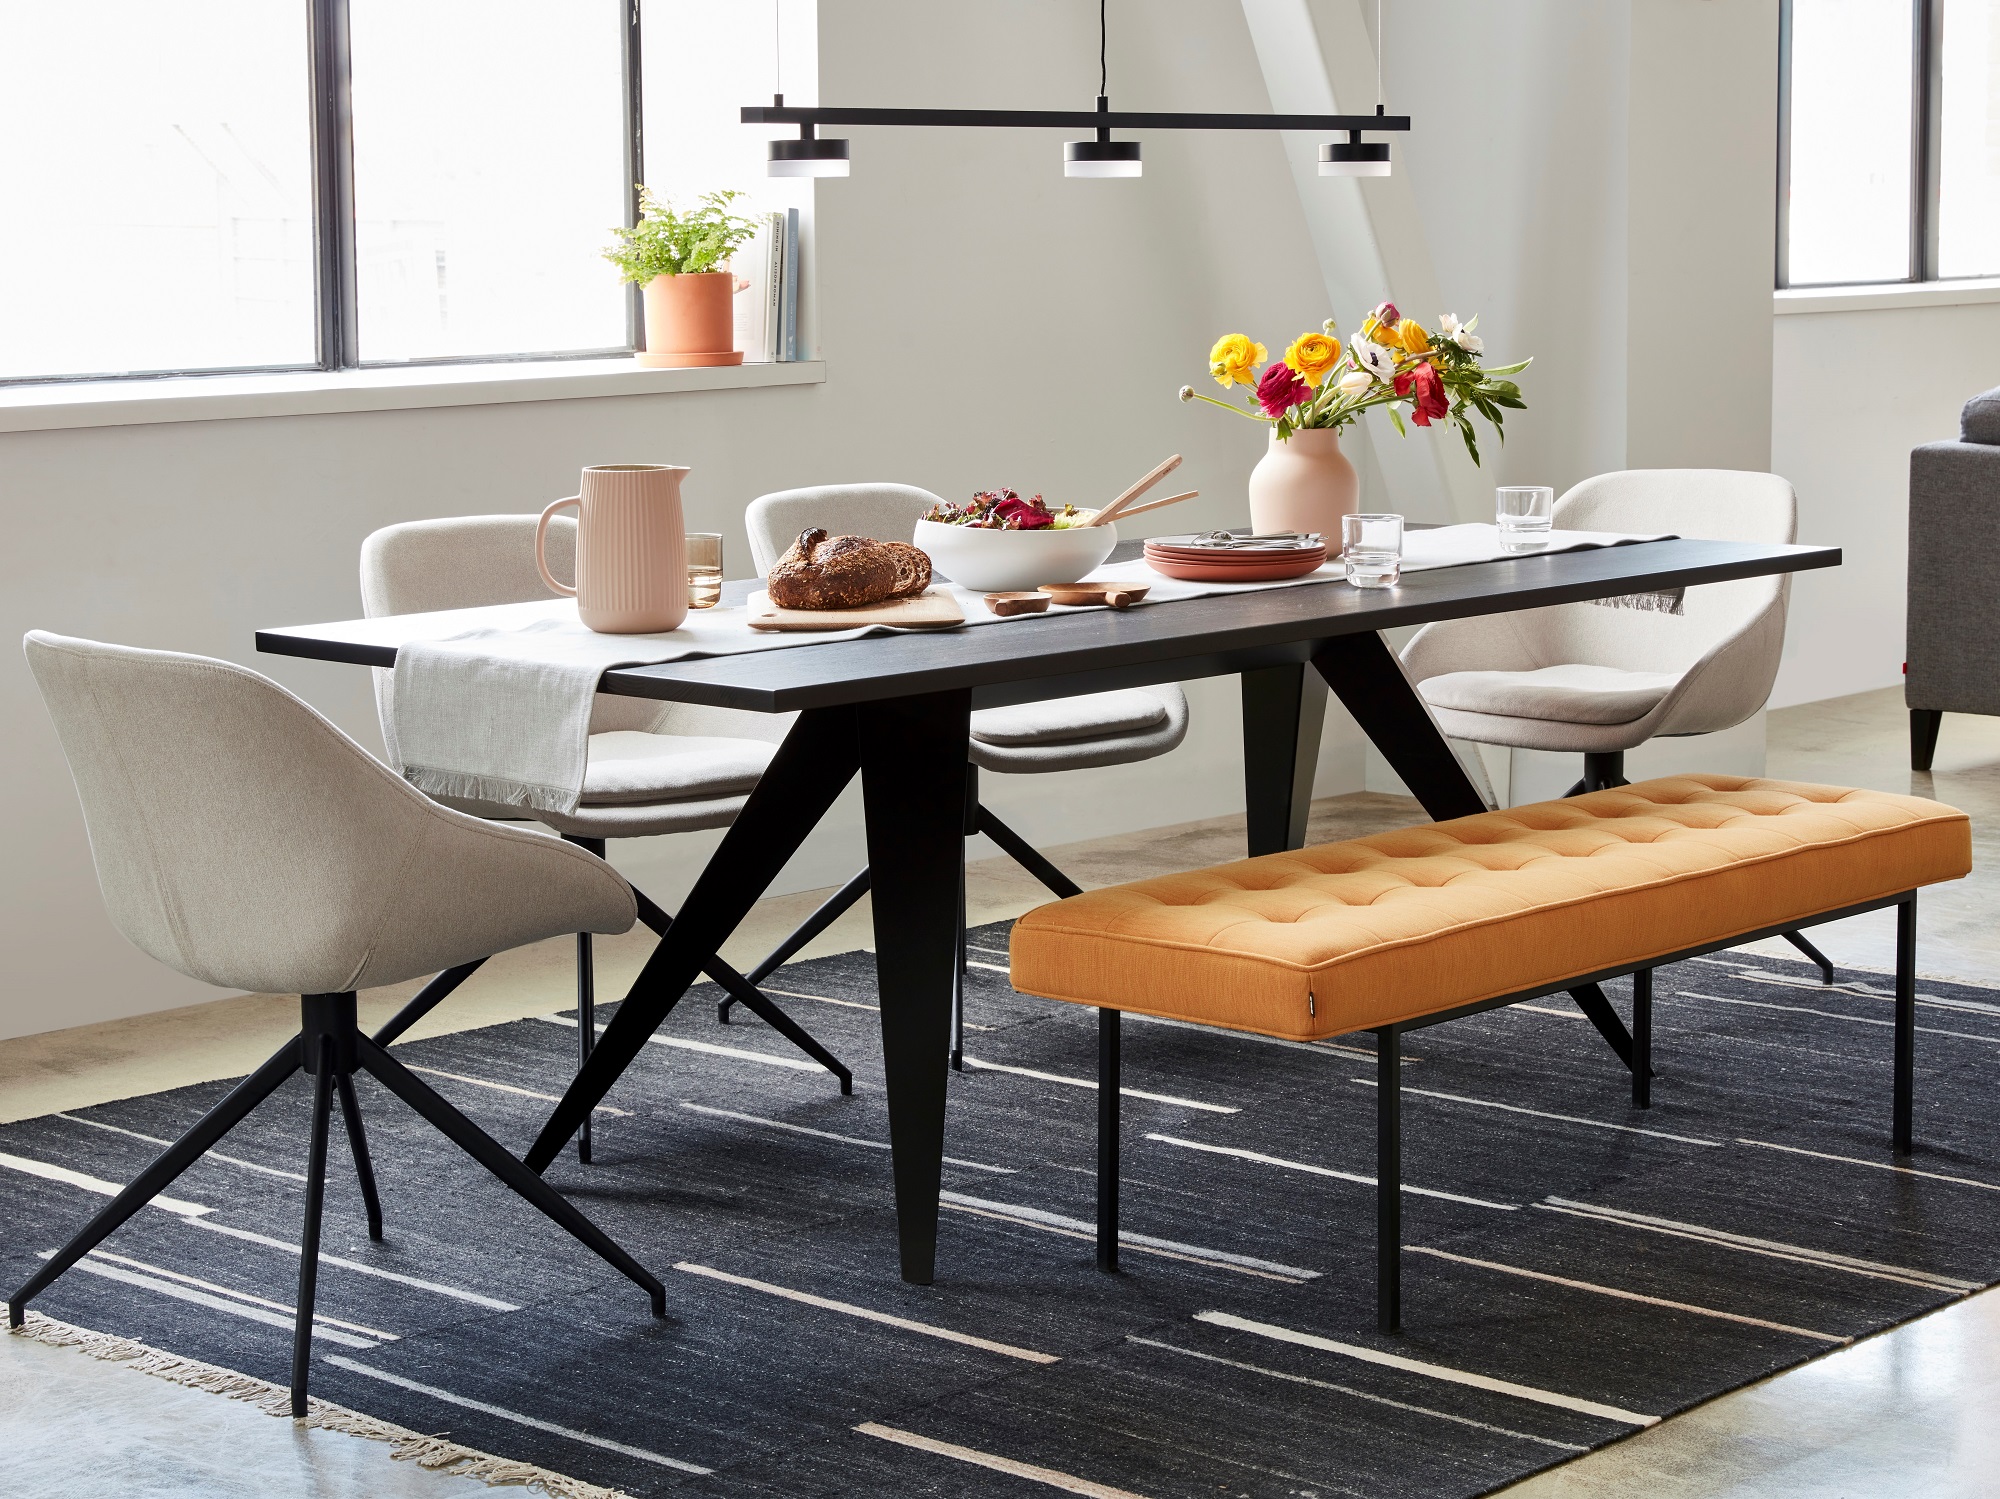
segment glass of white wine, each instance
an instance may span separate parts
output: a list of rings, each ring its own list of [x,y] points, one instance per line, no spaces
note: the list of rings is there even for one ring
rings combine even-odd
[[[690,609],[703,609],[716,606],[720,601],[723,576],[723,536],[717,533],[689,533],[686,538],[688,577],[688,604]]]

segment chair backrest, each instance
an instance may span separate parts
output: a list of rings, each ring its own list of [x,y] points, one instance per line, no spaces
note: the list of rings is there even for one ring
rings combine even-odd
[[[370,534],[361,545],[360,576],[364,613],[368,617],[535,601],[554,597],[539,575],[535,560],[536,515],[485,515],[422,520],[389,526]],[[657,730],[668,715],[656,701],[600,694],[593,703],[591,731]],[[549,526],[545,551],[551,572],[559,579],[573,581],[577,522],[573,516],[557,515]],[[392,672],[380,668],[373,672],[378,715],[390,763],[400,763],[393,715]]]
[[[115,926],[138,947],[173,969],[208,983],[261,992],[334,992],[416,976],[533,937],[497,935],[483,914],[509,901],[492,876],[512,872],[538,901],[576,906],[574,850],[532,834],[492,827],[437,806],[393,774],[314,710],[268,678],[233,664],[196,656],[115,646],[36,631],[23,644],[74,776],[104,897]],[[608,872],[585,871],[596,886]]]
[[[1781,574],[1688,588],[1681,614],[1589,604],[1564,605],[1514,616],[1521,636],[1532,636],[1543,665],[1579,662],[1653,672],[1686,672],[1722,643],[1742,636],[1744,643],[1726,671],[1742,683],[1741,697],[1761,704],[1775,678],[1789,592],[1789,575]],[[1618,471],[1585,479],[1556,500],[1554,525],[1565,529],[1673,533],[1684,537],[1780,544],[1796,540],[1796,494],[1788,481],[1770,473],[1700,469]]]
[[[917,521],[928,509],[942,502],[936,494],[910,485],[871,483],[803,488],[767,494],[751,501],[744,516],[754,567],[761,578],[807,528],[819,526],[835,534],[852,534],[893,541],[910,541]]]

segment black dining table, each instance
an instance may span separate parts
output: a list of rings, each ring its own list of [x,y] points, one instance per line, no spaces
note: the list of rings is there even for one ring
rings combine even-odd
[[[862,781],[901,1272],[908,1282],[930,1284],[935,1271],[967,787],[968,716],[976,709],[1222,675],[1241,678],[1247,849],[1252,856],[1302,846],[1327,694],[1336,695],[1433,820],[1480,813],[1486,805],[1380,633],[1385,629],[1840,565],[1837,548],[1674,538],[1573,552],[1534,554],[1406,574],[1394,587],[1364,590],[1337,580],[1134,607],[1024,616],[974,628],[889,635],[606,671],[599,691],[799,717],[525,1158],[531,1170],[545,1171],[858,772]],[[259,651],[382,668],[395,663],[376,620],[274,628],[256,633]],[[724,602],[741,603],[756,583],[727,584]]]

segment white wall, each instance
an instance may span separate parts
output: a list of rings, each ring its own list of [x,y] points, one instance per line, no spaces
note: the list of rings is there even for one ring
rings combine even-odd
[[[1784,659],[1772,701],[1778,707],[1900,684],[1904,656],[1909,450],[1919,444],[1956,437],[1959,409],[1971,395],[2000,384],[2000,304],[1788,314],[1776,319],[1772,469],[1790,478],[1800,493],[1802,540],[1841,546],[1845,560],[1839,569],[1803,574],[1795,580]]]

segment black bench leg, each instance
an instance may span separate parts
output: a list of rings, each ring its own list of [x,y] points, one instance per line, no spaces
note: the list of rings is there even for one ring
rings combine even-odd
[[[1650,1108],[1650,1085],[1653,1074],[1651,1063],[1651,1042],[1653,986],[1653,969],[1639,969],[1632,976],[1632,1100],[1635,1108]]]
[[[1910,714],[1911,769],[1922,773],[1931,771],[1941,726],[1942,710],[1929,710],[1911,709]]]
[[[1096,1266],[1108,1274],[1118,1269],[1119,1213],[1119,1148],[1121,1065],[1120,1044],[1120,1011],[1108,1008],[1099,1008],[1097,1143],[1097,1219]]]
[[[1916,893],[1912,892],[1897,906],[1896,987],[1894,1030],[1893,1146],[1898,1154],[1909,1154],[1913,1147],[1913,1107],[1915,1012]]]
[[[1377,1104],[1378,1328],[1385,1334],[1400,1330],[1401,1170],[1400,1059],[1400,1030],[1393,1026],[1376,1029],[1377,1059]]]

